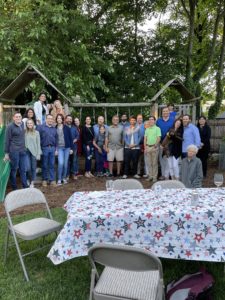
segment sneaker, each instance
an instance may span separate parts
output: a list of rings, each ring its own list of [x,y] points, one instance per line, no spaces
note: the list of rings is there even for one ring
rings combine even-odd
[[[78,179],[77,175],[73,175],[73,179],[76,180]]]
[[[63,184],[67,184],[69,182],[65,179],[63,179]]]
[[[122,178],[123,179],[127,179],[127,175],[123,175]]]
[[[34,188],[34,181],[31,181],[30,186],[30,188]]]
[[[149,175],[145,174],[141,177],[146,178],[148,178],[148,176]]]
[[[51,186],[56,187],[57,185],[56,186],[56,181],[51,181],[50,184]]]
[[[164,176],[160,176],[159,179],[160,180],[165,180],[165,177]]]
[[[92,178],[95,177],[91,172],[89,172],[89,176]]]
[[[43,187],[47,187],[47,181],[43,180],[45,181],[42,181],[42,185]]]
[[[110,173],[106,176],[110,178],[113,177],[113,174]]]
[[[153,183],[157,182],[157,180],[158,179],[154,178],[152,180]]]
[[[90,176],[88,172],[85,172],[85,177],[90,178]]]
[[[137,174],[135,174],[134,177],[136,179],[140,179],[141,177]]]
[[[58,186],[62,185],[62,184],[61,180],[58,180],[57,185]],[[51,184],[52,186],[52,181]]]
[[[79,177],[84,176],[82,174],[78,173],[77,172],[76,176]]]

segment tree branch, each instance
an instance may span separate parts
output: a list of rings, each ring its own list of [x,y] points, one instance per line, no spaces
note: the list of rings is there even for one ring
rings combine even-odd
[[[106,2],[105,2],[101,9],[95,16],[90,19],[93,22],[97,22],[111,6],[114,2],[115,1],[109,0]]]
[[[188,18],[190,19],[190,13],[187,8],[184,0],[180,0],[184,10]]]

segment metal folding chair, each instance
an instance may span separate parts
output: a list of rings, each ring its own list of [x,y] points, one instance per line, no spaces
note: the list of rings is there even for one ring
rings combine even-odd
[[[143,185],[138,180],[134,179],[117,179],[116,181],[115,179],[113,186],[113,190],[124,190],[139,189],[143,189]]]
[[[184,184],[181,181],[177,180],[165,180],[163,181],[158,181],[153,184],[151,188],[152,189],[154,190],[156,185],[160,185],[162,188],[163,189],[171,189],[186,188]]]

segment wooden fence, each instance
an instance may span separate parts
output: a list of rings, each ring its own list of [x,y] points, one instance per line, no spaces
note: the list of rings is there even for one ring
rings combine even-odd
[[[222,139],[225,138],[225,119],[220,119],[216,120],[210,120],[209,119],[208,124],[211,128],[211,151],[214,152],[219,152],[220,144]]]

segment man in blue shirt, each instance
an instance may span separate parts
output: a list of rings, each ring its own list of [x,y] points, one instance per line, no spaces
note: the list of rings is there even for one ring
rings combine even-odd
[[[45,187],[47,186],[47,181],[49,180],[50,181],[50,185],[55,186],[56,186],[55,177],[55,155],[57,155],[56,146],[57,148],[57,131],[55,127],[53,125],[54,119],[53,121],[53,116],[49,114],[49,115],[46,116],[46,123],[43,124],[37,127],[37,131],[38,130],[40,134],[42,153],[42,186]],[[49,177],[48,175],[49,172]]]
[[[108,127],[105,123],[104,125],[104,118],[103,116],[99,116],[97,122],[98,123],[93,126],[94,133],[94,136],[97,138],[99,134],[99,129],[102,125],[103,126],[106,128],[107,131]]]
[[[182,119],[183,123],[183,133],[182,152],[182,156],[183,158],[187,156],[187,149],[189,145],[194,145],[199,148],[200,148],[201,144],[201,140],[198,128],[193,124],[191,123],[191,119],[189,115],[184,115]]]
[[[157,120],[156,125],[157,126],[161,129],[161,142],[163,141],[166,136],[167,132],[172,128],[174,121],[174,119],[170,117],[170,113],[168,107],[164,107],[162,110],[162,117]],[[163,150],[162,146],[160,146],[159,155],[160,164],[161,168],[161,177],[158,179],[163,180],[165,179],[165,174],[169,174],[168,169],[169,168],[168,161],[167,157],[163,156]],[[167,177],[166,179],[168,179]]]

